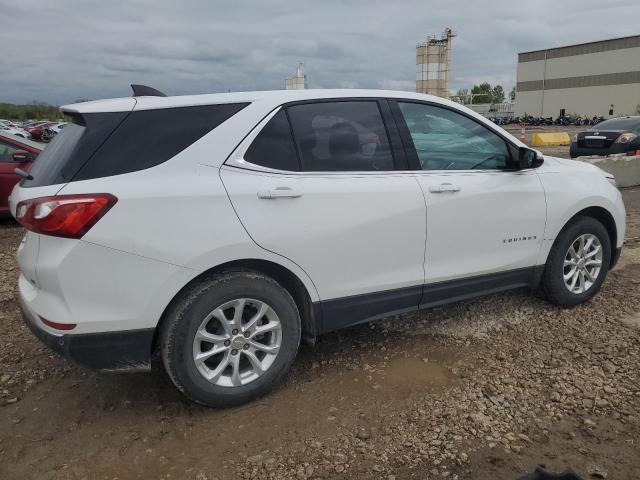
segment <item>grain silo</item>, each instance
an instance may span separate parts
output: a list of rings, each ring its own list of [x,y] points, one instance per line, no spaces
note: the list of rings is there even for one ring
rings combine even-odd
[[[306,76],[304,73],[304,63],[298,63],[296,74],[290,77],[286,78],[285,83],[285,89],[289,90],[302,89],[306,89]]]
[[[416,92],[434,95],[445,98],[449,98],[449,79],[451,60],[451,45],[452,39],[455,35],[451,29],[447,27],[444,31],[440,38],[433,36],[428,36],[425,42],[421,43],[416,46],[416,63],[417,67],[416,86]]]

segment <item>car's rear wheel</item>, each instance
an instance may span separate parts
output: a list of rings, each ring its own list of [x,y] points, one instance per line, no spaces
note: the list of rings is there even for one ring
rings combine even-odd
[[[284,376],[294,359],[300,342],[300,317],[295,303],[290,294],[274,280],[258,272],[237,271],[223,273],[200,282],[179,298],[166,314],[161,334],[161,350],[164,366],[172,381],[186,396],[199,403],[214,407],[225,407],[244,403],[268,392]]]
[[[608,271],[611,257],[611,245],[608,233],[604,226],[596,219],[589,217],[578,217],[570,222],[562,231],[557,238],[550,252],[545,268],[542,281],[542,285],[547,297],[551,302],[566,307],[571,307],[587,301],[599,291]]]

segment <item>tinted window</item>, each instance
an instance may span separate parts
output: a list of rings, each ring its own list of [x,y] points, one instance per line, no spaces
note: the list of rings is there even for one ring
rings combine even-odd
[[[304,104],[287,107],[292,126],[295,140],[301,153],[302,166],[304,171],[349,171],[394,170],[394,165],[386,130],[377,103],[372,101],[347,101]]]
[[[290,171],[299,171],[299,164],[295,146],[286,114],[284,110],[280,110],[267,124],[259,133],[245,154],[244,159],[250,163],[274,169]]]
[[[115,175],[146,169],[160,164],[168,160],[222,123],[248,104],[211,105],[125,112],[84,114],[73,118],[74,123],[66,125],[38,157],[31,170],[33,180],[23,180],[21,185],[26,187],[48,185]]]
[[[54,137],[53,139],[38,157],[30,170],[33,180],[22,180],[21,186],[26,187],[42,186],[69,182],[81,167],[119,123],[126,117],[127,112],[118,112],[116,113],[88,114],[81,117],[74,117],[74,122]]]
[[[399,103],[398,104],[408,127],[422,170],[429,170],[505,169],[510,167],[511,158],[506,142],[499,136],[479,123],[467,117],[447,109],[416,103]]]
[[[131,112],[75,176],[74,180],[97,178],[143,170],[163,163],[176,155],[246,106],[248,104],[224,104],[135,111]]]

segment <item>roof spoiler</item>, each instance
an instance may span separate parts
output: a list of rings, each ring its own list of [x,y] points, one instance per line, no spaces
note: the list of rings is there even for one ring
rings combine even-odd
[[[135,84],[130,84],[133,91],[133,97],[146,96],[167,97],[166,94],[152,87],[143,85]]]

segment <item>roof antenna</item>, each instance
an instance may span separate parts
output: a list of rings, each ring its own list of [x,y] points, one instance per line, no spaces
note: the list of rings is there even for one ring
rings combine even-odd
[[[133,97],[144,96],[168,97],[166,94],[152,87],[143,85],[135,84],[131,84],[131,88],[133,89]]]

